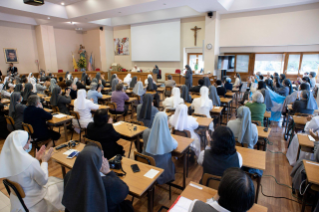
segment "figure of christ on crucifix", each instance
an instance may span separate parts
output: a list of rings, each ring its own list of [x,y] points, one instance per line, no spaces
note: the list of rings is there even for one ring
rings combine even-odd
[[[199,29],[196,25],[195,27],[190,30],[193,30],[194,32],[194,41],[195,47],[197,44],[197,31],[202,29],[200,27]]]

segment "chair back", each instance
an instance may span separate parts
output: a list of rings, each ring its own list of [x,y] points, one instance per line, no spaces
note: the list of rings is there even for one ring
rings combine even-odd
[[[31,136],[34,132],[33,128],[31,124],[29,124],[22,122],[23,129],[29,133]]]
[[[193,113],[192,116],[201,117],[202,117],[206,118],[207,116],[203,114]]]
[[[80,120],[80,114],[76,111],[70,111],[70,114],[73,116],[78,120]]]
[[[3,183],[8,193],[10,196],[11,190],[11,189],[13,190],[13,194],[17,196],[21,204],[26,212],[29,212],[28,208],[26,206],[23,199],[26,196],[24,191],[21,186],[18,183],[5,179],[4,178]]]
[[[60,113],[59,108],[58,106],[52,106],[52,112],[54,113],[58,113],[59,111]]]
[[[165,97],[170,97],[171,95],[172,87],[168,86],[166,86],[164,92]]]
[[[112,110],[116,110],[117,108],[117,104],[113,102],[108,102],[107,104],[110,108]]]
[[[250,121],[258,126],[262,126],[260,121],[254,120],[252,120]]]
[[[134,151],[134,158],[135,160],[149,165],[156,166],[156,163],[153,157],[145,155],[136,151]]]
[[[9,125],[11,125],[13,130],[15,130],[15,125],[14,127],[15,123],[12,117],[5,115],[4,114],[6,121],[6,123]]]
[[[173,134],[185,137],[191,138],[191,134],[190,131],[186,130],[181,131],[177,130],[176,131],[174,127],[173,126],[172,133]]]
[[[91,143],[95,143],[96,144],[103,150],[102,146],[100,142],[89,139],[85,136],[84,135],[85,144],[87,144],[91,142]]]
[[[221,176],[212,175],[207,173],[204,173],[202,180],[202,184],[205,186],[212,188],[216,190],[218,190],[219,185],[221,180]]]
[[[302,113],[299,113],[297,112],[293,115],[300,116],[307,117],[311,114]]]

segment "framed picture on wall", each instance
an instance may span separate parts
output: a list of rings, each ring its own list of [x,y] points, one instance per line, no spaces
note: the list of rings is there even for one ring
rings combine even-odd
[[[11,63],[19,63],[18,60],[17,49],[9,48],[5,48],[3,49],[4,51],[5,62],[8,64]]]
[[[114,41],[114,51],[115,55],[129,55],[129,38],[127,37],[123,37],[125,38],[115,38]]]

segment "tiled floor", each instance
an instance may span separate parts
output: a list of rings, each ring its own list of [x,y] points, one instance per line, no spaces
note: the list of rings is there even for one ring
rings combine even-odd
[[[0,212],[10,212],[10,199],[5,195],[1,192],[0,193]]]

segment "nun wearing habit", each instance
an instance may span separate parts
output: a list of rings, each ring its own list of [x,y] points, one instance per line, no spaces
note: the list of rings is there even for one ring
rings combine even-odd
[[[151,128],[156,114],[159,112],[157,108],[153,106],[153,95],[151,94],[145,94],[143,97],[143,103],[139,104],[137,107],[137,119],[138,121],[142,121],[146,127]]]
[[[146,88],[145,90],[141,81],[138,81],[135,85],[132,92],[136,95],[140,96],[140,102],[138,103],[143,103],[143,95],[145,94],[146,90]]]
[[[165,98],[165,99],[162,103],[163,107],[166,109],[176,109],[179,104],[183,104],[184,102],[183,98],[179,97],[181,96],[180,91],[181,90],[177,87],[174,87],[172,90],[172,96],[170,97]]]

